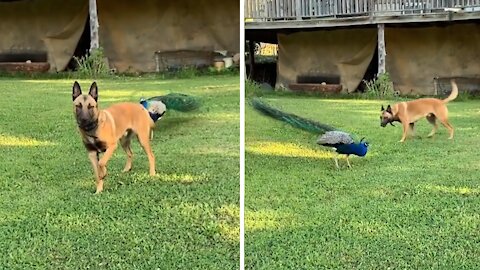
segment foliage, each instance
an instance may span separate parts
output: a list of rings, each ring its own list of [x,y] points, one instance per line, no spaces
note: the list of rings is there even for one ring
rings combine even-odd
[[[365,94],[371,97],[382,98],[391,98],[395,96],[396,94],[393,88],[393,84],[390,78],[390,77],[389,73],[383,73],[378,76],[374,79],[370,81],[362,81],[365,83],[366,87]]]
[[[264,91],[259,83],[251,80],[245,80],[245,94],[246,98],[257,96],[262,96],[264,92]]]
[[[72,79],[38,80],[0,78],[1,97],[0,102],[0,114],[3,123],[0,127],[0,151],[2,155],[0,165],[0,269],[238,269],[239,265],[239,94],[239,76],[206,76],[201,78],[178,80],[160,80],[156,78],[120,78],[98,80],[100,108],[105,108],[115,102],[129,101],[138,102],[139,98],[178,92],[202,98],[203,106],[189,113],[170,111],[159,121],[151,144],[156,158],[157,177],[148,177],[148,160],[136,139],[132,143],[134,155],[132,172],[122,173],[126,154],[118,147],[108,165],[109,170],[103,194],[94,195],[94,180],[91,166],[76,127],[71,100]],[[90,80],[80,80],[81,88],[88,89]]]
[[[329,150],[315,144],[316,136],[263,116],[246,104],[245,143],[245,269],[478,269],[478,244],[480,240],[478,207],[480,203],[480,191],[478,180],[480,153],[475,147],[480,140],[478,101],[448,103],[451,121],[456,130],[456,138],[448,140],[448,131],[441,125],[434,138],[425,138],[432,128],[425,119],[417,123],[417,138],[398,144],[402,131],[401,126],[381,128],[379,118],[381,104],[393,103],[394,100],[319,99],[315,97],[274,95],[267,99],[268,104],[310,119],[320,119],[327,124],[365,136],[370,145],[369,152],[365,158],[351,157],[352,169],[348,169],[344,159],[340,160],[341,170],[336,169]]]
[[[101,48],[94,49],[88,54],[84,56],[78,57],[75,56],[73,57],[77,64],[77,71],[79,75],[88,78],[93,78],[104,77],[111,74],[111,72],[105,60],[106,58],[104,54],[103,48],[99,47]]]

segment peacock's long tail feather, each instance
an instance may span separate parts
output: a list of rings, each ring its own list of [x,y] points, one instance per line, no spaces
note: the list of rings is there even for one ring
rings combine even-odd
[[[196,97],[179,93],[170,93],[170,94],[148,98],[147,100],[152,101],[159,101],[163,102],[168,109],[172,109],[177,111],[186,112],[198,109],[201,104],[200,100]]]
[[[301,117],[294,114],[284,112],[269,105],[258,98],[253,98],[250,103],[257,110],[266,115],[278,120],[286,122],[294,127],[308,131],[313,133],[320,134],[324,133],[328,131],[332,131],[337,130],[331,126]]]

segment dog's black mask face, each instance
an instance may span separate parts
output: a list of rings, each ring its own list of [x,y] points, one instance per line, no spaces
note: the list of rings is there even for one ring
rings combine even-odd
[[[90,131],[96,129],[98,121],[98,112],[99,114],[97,103],[98,94],[98,90],[97,86],[95,82],[91,85],[88,95],[83,95],[79,84],[76,81],[73,86],[72,96],[74,108],[74,112],[78,126],[82,129],[86,131]]]
[[[385,109],[382,104],[381,110],[380,123],[381,127],[385,127],[388,124],[394,126],[393,124],[394,120],[395,122],[391,107],[389,104],[386,109]]]

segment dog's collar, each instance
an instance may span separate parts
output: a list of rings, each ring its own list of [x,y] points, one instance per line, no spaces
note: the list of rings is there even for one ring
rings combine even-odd
[[[98,126],[98,120],[94,121],[92,121],[84,125],[78,125],[80,129],[81,129],[86,132],[89,133],[96,130]]]
[[[401,124],[401,121],[399,117],[397,116],[393,116],[392,120],[389,122],[400,122]]]

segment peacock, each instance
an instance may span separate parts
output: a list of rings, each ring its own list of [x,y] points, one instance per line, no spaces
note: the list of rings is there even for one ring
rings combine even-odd
[[[140,104],[148,111],[150,116],[154,122],[156,122],[160,119],[162,118],[166,111],[166,105],[161,101],[154,100],[150,101],[146,100],[145,98],[141,98],[140,100]]]
[[[349,159],[349,155],[355,155],[363,158],[367,153],[369,144],[362,138],[357,144],[350,134],[325,124],[304,118],[291,113],[287,113],[272,107],[258,98],[253,98],[250,103],[257,110],[266,115],[278,120],[283,121],[295,127],[314,133],[319,134],[317,141],[317,144],[335,149],[336,153],[334,158],[336,167],[339,168],[338,161],[338,155],[342,154],[346,155],[346,160],[349,168],[352,168]]]
[[[199,99],[193,96],[183,94],[179,93],[171,93],[166,95],[160,96],[151,97],[147,99],[142,97],[140,100],[140,104],[149,112],[150,116],[155,123],[163,117],[167,110],[171,109],[182,112],[187,112],[192,111],[197,109],[201,106]],[[153,131],[151,134],[151,140],[153,137]]]
[[[166,95],[151,97],[147,99],[143,98],[140,99],[140,103],[148,110],[153,121],[155,122],[162,118],[165,113],[167,109],[172,109],[177,111],[186,112],[192,111],[198,109],[200,106],[200,102],[198,98],[191,96],[179,93],[170,93]]]

